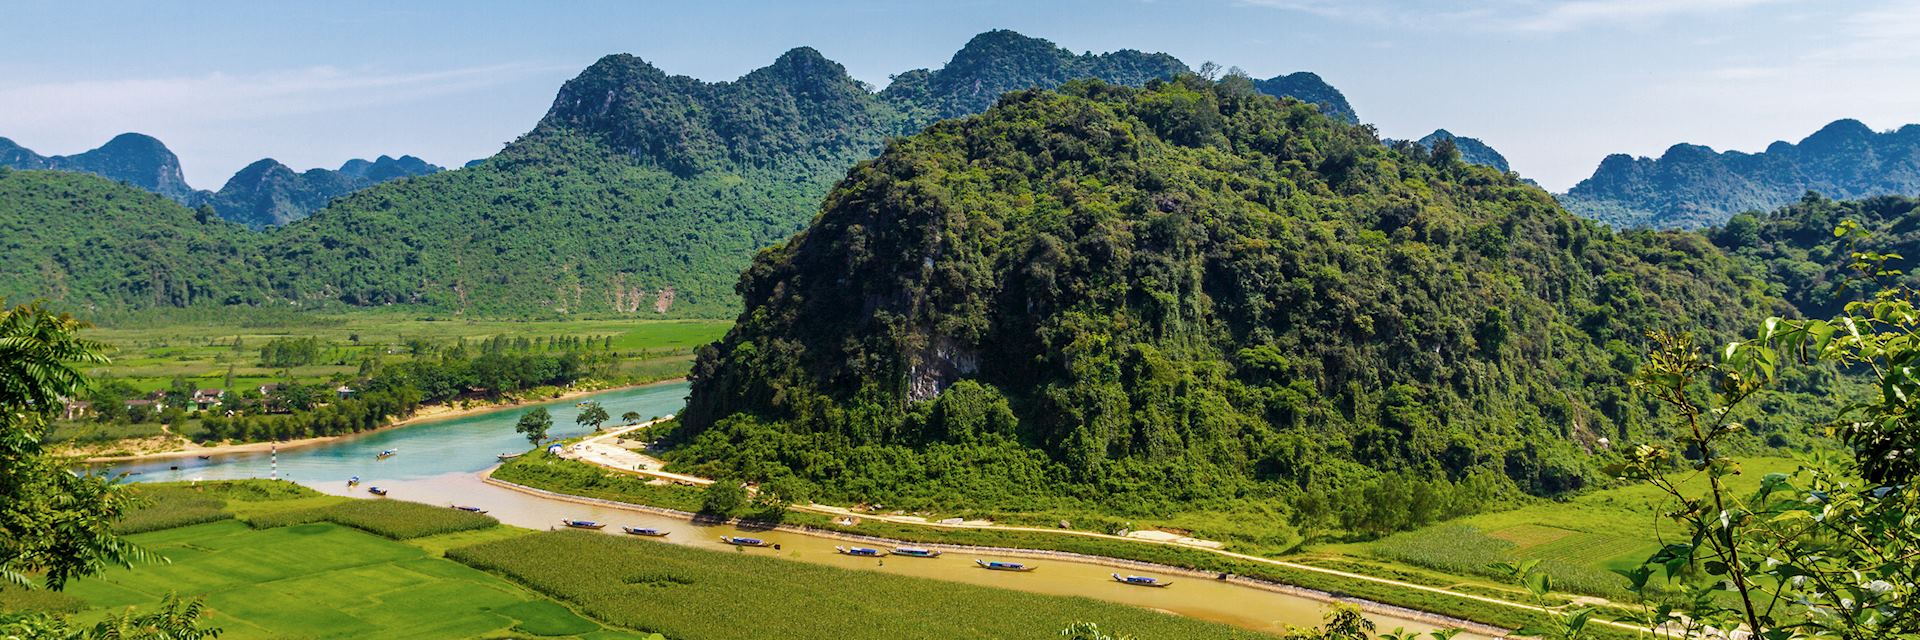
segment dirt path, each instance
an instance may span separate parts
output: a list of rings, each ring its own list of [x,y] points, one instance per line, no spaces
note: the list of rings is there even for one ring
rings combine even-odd
[[[1188,548],[1240,560],[1429,593],[1440,594],[1517,610],[1558,615],[1560,611],[1547,607],[1465,592],[1446,587],[1438,587],[1234,552],[1219,548],[1211,541],[1197,541],[1210,544],[1193,544],[1191,538],[1165,539],[1122,536],[1080,530],[1000,525],[980,522],[940,523],[917,517],[868,514],[832,505],[810,504],[791,506],[793,510],[827,515],[946,529],[980,529],[1031,532],[1117,540]],[[609,470],[704,486],[712,484],[713,480],[662,471],[663,461],[613,444],[609,440],[619,439],[627,433],[655,424],[648,422],[614,429],[582,441],[565,455]],[[1589,622],[1637,632],[1647,631],[1631,624],[1595,618]]]

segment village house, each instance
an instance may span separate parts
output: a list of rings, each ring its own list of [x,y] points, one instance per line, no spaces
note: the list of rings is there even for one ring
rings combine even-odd
[[[205,411],[222,405],[226,391],[222,389],[197,389],[192,396],[192,402],[198,410]]]

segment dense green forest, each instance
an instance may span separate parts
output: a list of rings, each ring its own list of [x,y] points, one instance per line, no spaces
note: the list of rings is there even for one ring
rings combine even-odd
[[[1724,224],[1734,213],[1773,209],[1793,202],[1810,190],[1835,198],[1852,199],[1883,195],[1920,195],[1920,125],[1908,125],[1894,131],[1876,132],[1857,120],[1845,119],[1829,124],[1798,143],[1776,142],[1759,153],[1723,152],[1692,144],[1676,144],[1657,159],[1615,154],[1604,159],[1591,177],[1581,182],[1559,198],[1570,211],[1617,226],[1697,229]]]
[[[244,228],[184,207],[165,197],[97,176],[63,171],[23,171],[0,168],[0,250],[7,258],[0,262],[0,297],[22,301],[44,296],[79,312],[107,308],[256,303],[266,298],[268,273],[258,253],[259,238]]]
[[[1256,497],[1291,499],[1297,524],[1337,515],[1348,528],[1389,530],[1518,491],[1553,496],[1583,487],[1612,442],[1639,435],[1653,407],[1627,387],[1650,329],[1686,329],[1721,338],[1785,307],[1747,268],[1694,233],[1617,232],[1563,212],[1550,195],[1516,177],[1415,146],[1383,147],[1369,130],[1260,93],[1242,76],[1213,83],[1191,75],[1142,90],[1091,82],[1013,94],[984,115],[938,124],[859,165],[830,195],[808,230],[757,258],[738,286],[747,306],[727,338],[699,353],[689,407],[671,437],[673,463],[703,473],[765,481],[794,473],[835,500],[1038,508],[1074,499],[1125,512],[1180,511]],[[1380,522],[1367,522],[1369,504],[1415,505]],[[1791,418],[1783,413],[1748,425],[1764,436]]]
[[[1707,232],[1714,242],[1732,254],[1755,261],[1764,270],[1771,287],[1807,317],[1824,318],[1839,316],[1847,302],[1869,298],[1868,293],[1888,284],[1920,285],[1920,272],[1914,269],[1915,260],[1920,259],[1920,199],[1890,196],[1838,202],[1809,192],[1800,201],[1770,212],[1736,214],[1726,224]],[[1887,266],[1905,273],[1891,282],[1862,282],[1853,264],[1856,250],[1901,256]],[[1836,234],[1836,230],[1845,222],[1856,226],[1858,233]]]
[[[1074,54],[1047,41],[1004,30],[977,35],[941,69],[903,72],[884,91],[874,92],[812,49],[799,48],[731,83],[670,75],[631,55],[607,56],[564,85],[541,123],[493,158],[458,171],[437,173],[415,158],[408,171],[382,173],[350,163],[339,170],[297,173],[268,159],[240,172],[219,194],[202,194],[216,214],[264,227],[297,218],[308,208],[333,201],[314,216],[239,242],[209,238],[228,249],[181,259],[226,262],[248,250],[245,278],[193,280],[206,294],[186,298],[114,297],[113,291],[70,301],[50,280],[18,279],[0,291],[14,297],[50,296],[57,302],[139,307],[228,302],[331,306],[413,305],[443,311],[506,316],[591,313],[729,317],[739,310],[733,285],[756,251],[778,243],[805,226],[823,197],[849,166],[878,152],[887,138],[913,133],[940,118],[978,112],[1008,90],[1052,86],[1083,76],[1131,86],[1185,71],[1187,65],[1168,55],[1126,50],[1103,54]],[[1350,109],[1338,92],[1308,73],[1262,81],[1272,91],[1296,91],[1332,110]],[[366,181],[431,172],[357,191]],[[194,273],[228,268],[209,264],[189,267]],[[42,253],[41,245],[21,243],[28,255]],[[124,270],[83,276],[116,279]],[[93,265],[73,261],[65,268],[84,271]],[[9,217],[11,205],[0,202],[0,220]]]

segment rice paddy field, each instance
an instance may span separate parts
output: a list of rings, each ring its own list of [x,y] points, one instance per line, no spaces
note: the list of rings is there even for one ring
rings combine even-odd
[[[742,640],[777,637],[786,640],[892,640],[902,638],[1045,638],[1078,621],[1097,621],[1106,632],[1144,640],[1266,638],[1274,637],[1221,625],[1089,599],[1050,596],[796,562],[732,552],[722,552],[588,533],[564,531],[539,533],[450,550],[447,557],[500,574],[578,607],[581,611],[613,624],[660,633],[676,640]]]
[[[497,526],[490,518],[441,508],[389,501],[365,501],[326,496],[286,482],[240,481],[198,485],[143,485],[136,489],[150,501],[122,524],[145,532],[130,536],[131,541],[167,559],[164,564],[139,564],[75,582],[64,593],[0,589],[0,608],[70,612],[88,622],[129,607],[150,607],[170,592],[205,597],[222,638],[413,638],[417,639],[571,637],[605,640],[658,640],[658,636],[604,626],[547,597],[498,577],[443,558],[444,548],[529,535],[525,530]]]
[[[66,591],[94,608],[79,616],[84,620],[129,606],[151,606],[169,592],[204,595],[215,616],[209,622],[223,630],[222,638],[488,638],[558,636],[605,639],[643,638],[647,635],[608,629],[553,601],[494,576],[430,554],[423,549],[332,523],[311,523],[259,531],[233,520],[135,535],[133,541],[167,558],[168,564],[109,570],[103,576],[79,581]]]

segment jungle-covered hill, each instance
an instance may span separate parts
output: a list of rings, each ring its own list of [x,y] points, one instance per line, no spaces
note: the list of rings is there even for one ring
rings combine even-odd
[[[99,176],[76,172],[0,169],[0,265],[0,296],[19,304],[34,298],[49,298],[78,313],[133,306],[179,306],[257,303],[266,296],[267,271],[258,254],[257,237],[244,227],[186,208],[164,196]]]
[[[746,306],[728,337],[698,354],[690,405],[671,438],[675,465],[760,481],[794,475],[833,497],[897,505],[1046,506],[1065,499],[1171,512],[1250,497],[1292,497],[1303,511],[1320,498],[1366,500],[1363,481],[1391,474],[1457,506],[1509,488],[1550,496],[1582,487],[1605,438],[1620,442],[1652,409],[1626,385],[1650,329],[1694,329],[1724,337],[1783,307],[1748,271],[1697,234],[1614,231],[1564,212],[1549,194],[1508,174],[1402,144],[1400,152],[1308,105],[1261,95],[1245,77],[1211,83],[1190,75],[1137,90],[1092,81],[1012,94],[983,115],[937,124],[857,166],[831,193],[807,230],[757,257],[738,285]]]
[[[1882,285],[1920,286],[1920,216],[1920,198],[1887,196],[1840,202],[1810,192],[1793,204],[1768,212],[1735,214],[1725,225],[1707,231],[1716,244],[1733,254],[1756,262],[1775,292],[1808,317],[1826,318],[1838,315],[1848,301],[1859,300]],[[1853,267],[1855,252],[1877,253],[1890,256],[1883,267],[1896,271],[1874,282],[1860,280],[1864,273]],[[1848,222],[1855,226],[1848,233],[1836,234],[1835,229]]]

